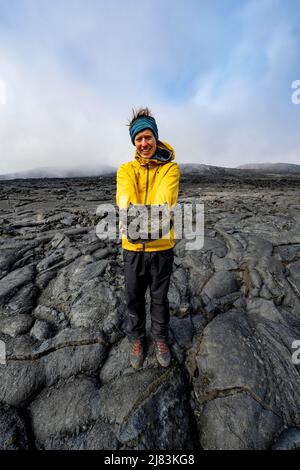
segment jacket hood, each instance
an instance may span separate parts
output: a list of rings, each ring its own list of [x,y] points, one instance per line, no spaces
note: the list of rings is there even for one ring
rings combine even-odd
[[[145,158],[138,154],[137,150],[136,149],[134,157],[137,162],[142,165],[153,164],[163,164],[168,163],[175,159],[175,152],[173,147],[166,142],[158,141],[157,144],[157,148],[156,152],[154,156],[150,158]]]

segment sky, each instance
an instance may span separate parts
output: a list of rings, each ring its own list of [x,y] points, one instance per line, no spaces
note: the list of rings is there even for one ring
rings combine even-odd
[[[160,139],[174,146],[177,163],[198,163],[228,167],[235,167],[246,163],[273,162],[300,163],[300,105],[292,102],[293,82],[300,79],[300,2],[295,0],[5,0],[0,0],[0,174],[48,166],[63,167],[108,165],[116,167],[133,158],[134,148],[130,141],[127,124],[133,108],[148,106],[156,118]]]

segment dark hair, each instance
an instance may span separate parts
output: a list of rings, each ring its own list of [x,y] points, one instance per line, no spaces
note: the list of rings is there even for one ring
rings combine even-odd
[[[146,116],[153,116],[149,108],[147,107],[143,108],[140,108],[135,110],[133,107],[132,112],[132,116],[128,124],[127,124],[129,127],[130,128],[135,120],[141,117]]]

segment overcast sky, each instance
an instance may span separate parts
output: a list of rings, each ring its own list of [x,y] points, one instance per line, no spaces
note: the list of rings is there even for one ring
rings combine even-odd
[[[132,107],[149,106],[157,120],[160,138],[174,146],[178,163],[202,163],[227,167],[254,162],[281,162],[300,163],[300,106],[292,103],[292,82],[300,78],[300,2],[295,0],[35,0],[0,0],[0,174],[47,166],[98,165],[102,164],[116,166],[133,158],[133,149],[126,126]]]

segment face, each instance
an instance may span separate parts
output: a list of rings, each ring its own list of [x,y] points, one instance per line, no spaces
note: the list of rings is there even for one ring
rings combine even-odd
[[[140,155],[145,158],[150,158],[155,155],[157,145],[156,140],[153,133],[150,129],[145,129],[137,134],[134,139],[134,143],[139,154]]]

